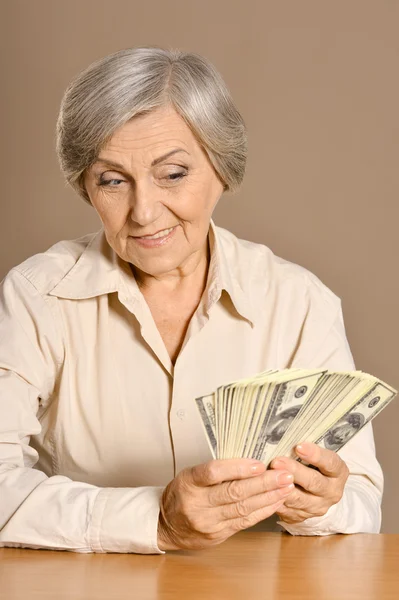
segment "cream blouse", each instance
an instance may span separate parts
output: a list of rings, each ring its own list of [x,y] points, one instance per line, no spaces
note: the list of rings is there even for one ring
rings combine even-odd
[[[59,242],[43,253],[34,255],[10,271],[0,286],[0,545],[71,550],[81,552],[119,552],[158,553],[157,530],[160,496],[165,485],[183,468],[207,461],[211,457],[193,399],[213,391],[219,385],[272,368],[299,367],[351,370],[355,368],[345,335],[340,300],[309,271],[275,256],[266,246],[242,240],[211,222],[209,237],[211,257],[206,291],[191,321],[177,361],[173,366],[147,305],[126,262],[122,261],[108,244],[103,229],[75,240]],[[369,424],[339,452],[351,471],[342,500],[323,515],[296,525],[279,524],[293,534],[320,535],[338,532],[379,532],[383,476],[375,455],[372,428]],[[264,528],[275,528],[275,517],[264,522]]]

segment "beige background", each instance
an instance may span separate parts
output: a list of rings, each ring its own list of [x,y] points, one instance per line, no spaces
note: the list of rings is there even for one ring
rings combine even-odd
[[[127,1],[41,0],[2,0],[1,71],[1,162],[0,279],[14,265],[61,239],[70,239],[98,229],[101,225],[93,210],[64,185],[54,154],[54,127],[61,96],[71,77],[97,58],[125,47],[154,44],[177,47],[198,52],[212,60],[225,78],[249,129],[250,153],[245,183],[239,195],[223,197],[215,215],[216,222],[244,238],[268,244],[275,253],[309,268],[342,298],[348,336],[358,368],[374,373],[399,389],[398,348],[399,330],[398,307],[399,284],[397,230],[399,215],[398,195],[399,105],[399,0],[218,1],[162,0],[147,2]],[[399,399],[375,421],[377,451],[386,475],[383,532],[399,533],[397,506],[399,483],[397,463]]]

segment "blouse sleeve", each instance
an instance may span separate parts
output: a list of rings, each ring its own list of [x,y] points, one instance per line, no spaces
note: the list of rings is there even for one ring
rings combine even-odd
[[[381,525],[381,504],[383,488],[383,474],[375,454],[375,448],[371,423],[369,423],[342,448],[338,453],[346,463],[350,472],[341,500],[330,508],[324,516],[310,518],[298,524],[289,524],[279,521],[280,525],[293,535],[326,535],[336,533],[357,533],[361,532],[378,533]],[[318,281],[311,298],[298,349],[293,361],[292,367],[325,368],[333,370],[356,370],[346,336],[340,300]]]
[[[64,476],[49,476],[34,467],[38,460],[38,453],[29,445],[30,436],[40,433],[41,427],[38,415],[51,402],[63,361],[63,344],[52,312],[46,300],[18,270],[13,269],[0,284],[0,546],[58,549],[80,552],[116,552],[161,553],[157,545],[157,529],[160,497],[164,488],[158,487],[124,488],[100,488],[90,484],[74,481]]]

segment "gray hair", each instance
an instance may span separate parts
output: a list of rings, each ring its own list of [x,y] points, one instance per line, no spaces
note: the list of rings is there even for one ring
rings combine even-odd
[[[185,121],[203,148],[224,186],[224,190],[236,191],[244,176],[247,151],[247,140],[244,122],[220,74],[210,62],[197,54],[154,47],[138,47],[119,51],[91,64],[72,81],[64,93],[57,122],[56,147],[61,168],[67,181],[85,201],[91,204],[83,182],[85,172],[96,160],[100,151],[118,128],[135,116],[149,112],[169,103]]]

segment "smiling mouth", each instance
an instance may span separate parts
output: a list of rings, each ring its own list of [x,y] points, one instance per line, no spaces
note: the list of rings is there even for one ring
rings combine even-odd
[[[143,236],[132,236],[138,239],[149,240],[161,238],[167,236],[176,227],[170,227],[172,228],[165,229],[155,233],[155,234]]]

